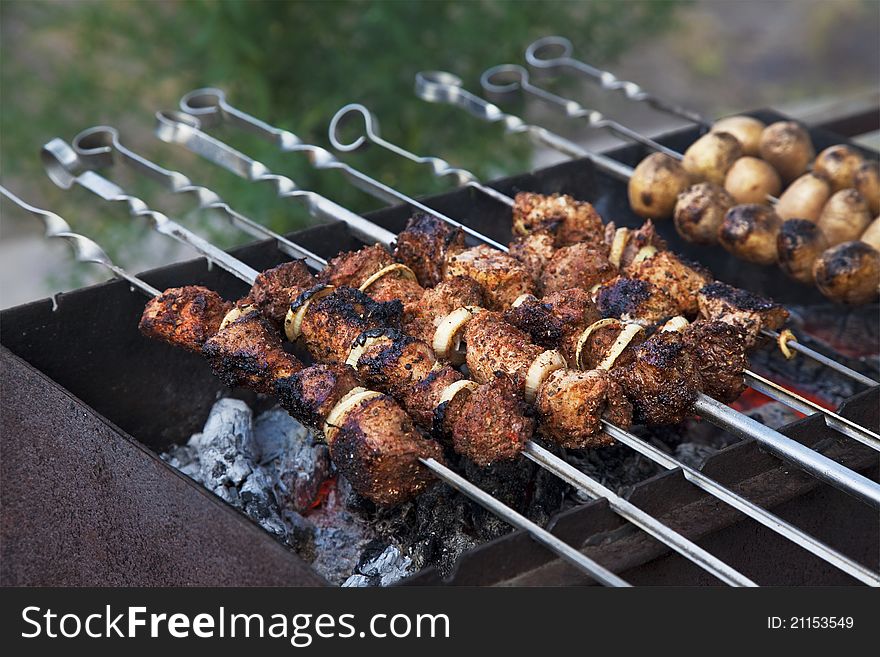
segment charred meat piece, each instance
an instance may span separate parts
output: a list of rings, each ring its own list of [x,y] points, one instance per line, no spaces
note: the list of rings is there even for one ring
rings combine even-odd
[[[481,312],[468,322],[465,328],[464,338],[467,345],[466,360],[471,375],[478,383],[484,383],[494,380],[496,372],[502,372],[512,378],[518,390],[523,389],[528,369],[538,355],[542,353],[542,348],[532,343],[528,335],[506,322],[500,314],[492,312]]]
[[[275,393],[281,405],[288,413],[299,421],[311,427],[320,429],[329,412],[346,394],[359,385],[354,370],[347,365],[335,364],[318,364],[303,369],[288,377],[278,379],[275,383]]]
[[[435,331],[445,317],[456,309],[467,306],[473,306],[480,307],[484,305],[484,299],[482,287],[471,278],[463,276],[455,276],[440,282],[434,287],[425,290],[420,300],[412,306],[412,312],[407,315],[405,327],[406,332],[432,345]]]
[[[302,364],[293,356],[284,351],[279,331],[275,325],[258,311],[254,310],[225,325],[203,345],[202,352],[210,364],[214,374],[230,387],[244,387],[270,395],[274,390],[276,380],[291,376],[302,368]]]
[[[738,326],[746,331],[747,346],[752,347],[758,339],[761,329],[779,330],[788,318],[788,311],[779,304],[769,299],[760,297],[742,289],[736,288],[721,282],[715,281],[703,287],[698,294],[699,313],[706,319],[723,321]]]
[[[579,361],[574,357],[570,362],[575,364],[584,369],[594,369],[605,360],[624,328],[624,323],[617,320],[612,323],[594,329],[584,341],[581,348]],[[647,339],[644,330],[634,334],[627,345],[613,360],[612,367],[621,367],[633,362],[638,347]],[[579,341],[583,332],[577,335]]]
[[[401,402],[407,411],[420,426],[431,427],[433,433],[438,437],[442,438],[448,435],[451,426],[449,422],[454,410],[463,399],[455,398],[455,403],[440,403],[443,392],[452,384],[462,380],[464,376],[452,367],[448,365],[431,370],[424,378],[402,393]]]
[[[529,334],[535,343],[548,349],[555,348],[560,349],[568,362],[572,364],[578,338],[585,328],[599,319],[600,315],[588,292],[581,289],[568,289],[547,295],[539,300],[533,297],[528,297],[516,307],[503,313],[506,321]]]
[[[494,249],[487,245],[481,245],[446,256],[445,277],[468,276],[477,282],[483,289],[486,302],[490,309],[506,310],[520,295],[534,293],[535,285],[525,268],[510,255]]]
[[[202,286],[187,286],[178,288],[170,288],[147,302],[139,324],[139,329],[143,335],[192,351],[200,352],[204,343],[217,332],[224,317],[232,308],[232,304],[222,299],[217,293]]]
[[[696,363],[682,335],[676,332],[658,332],[638,347],[634,361],[627,365],[612,369],[611,376],[621,385],[633,407],[635,420],[650,425],[666,425],[679,423],[687,417],[697,397],[701,384],[701,377]]]
[[[506,322],[528,334],[533,342],[547,349],[556,348],[561,340],[566,328],[563,322],[552,313],[550,306],[532,295],[526,297],[515,307],[504,312],[503,317]]]
[[[627,241],[622,252],[619,264],[621,268],[625,268],[631,264],[642,249],[646,247],[653,247],[658,251],[663,251],[667,249],[667,243],[657,234],[655,225],[649,218],[637,230],[629,232]]]
[[[587,242],[600,249],[604,246],[604,227],[601,218],[590,203],[577,201],[570,196],[557,194],[549,195],[522,192],[516,195],[513,211],[513,234],[524,235],[541,230],[548,230],[554,234],[557,248],[581,242]]]
[[[725,404],[735,401],[746,388],[743,372],[748,366],[748,359],[746,349],[747,336],[745,331],[738,326],[720,321],[698,321],[685,328],[684,339],[694,359],[700,374],[702,392]]]
[[[362,380],[374,388],[401,399],[414,385],[428,377],[436,361],[433,351],[429,345],[396,329],[380,328],[363,332],[353,343],[354,355],[360,354],[354,366]]]
[[[540,281],[545,294],[556,292],[573,288],[579,288],[589,291],[595,286],[603,283],[617,276],[617,268],[609,262],[605,254],[597,250],[588,243],[579,243],[558,249],[544,268]]]
[[[402,305],[399,301],[377,302],[359,290],[347,287],[339,287],[329,294],[314,301],[310,304],[301,323],[301,335],[309,351],[317,362],[345,362],[356,339],[367,330],[381,328],[399,328],[401,323]],[[292,304],[292,309],[296,309],[299,303],[299,299]]]
[[[256,279],[248,296],[256,307],[268,318],[279,325],[283,323],[291,302],[295,299],[305,290],[314,286],[315,280],[303,260],[296,260],[280,264],[259,274]]]
[[[647,281],[664,291],[675,303],[681,314],[691,317],[695,316],[699,309],[696,295],[702,288],[713,280],[709,272],[696,263],[687,262],[670,251],[659,251],[652,256],[628,266],[625,271],[626,277]]]
[[[336,466],[357,492],[379,505],[390,506],[410,499],[422,491],[433,479],[431,473],[420,463],[419,458],[432,458],[442,462],[442,451],[438,443],[423,436],[413,424],[412,419],[389,397],[383,395],[366,400],[345,415],[329,445],[331,456]]]
[[[597,370],[583,371],[564,369],[551,373],[540,388],[537,399],[537,409],[544,420],[542,429],[547,438],[566,448],[589,448],[612,444],[612,439],[602,429],[600,420],[604,418],[620,427],[627,428],[632,422],[632,407],[618,384],[605,371]]]
[[[327,265],[317,276],[318,282],[339,287],[349,287],[358,288],[364,280],[384,267],[392,263],[393,259],[386,249],[379,244],[358,249],[359,250],[342,253],[329,261]]]
[[[443,278],[442,264],[446,259],[447,253],[465,249],[464,234],[460,229],[452,227],[440,220],[424,213],[416,213],[410,219],[404,231],[399,234],[394,252],[394,258],[412,269],[421,285],[425,287],[435,287]]]
[[[515,238],[509,245],[509,254],[522,264],[533,280],[540,281],[544,268],[552,257],[556,250],[554,234],[546,230],[539,230]]]
[[[596,305],[602,317],[616,318],[637,323],[643,326],[651,326],[678,314],[678,309],[673,299],[661,288],[648,281],[624,277],[619,277],[600,287],[596,297]]]

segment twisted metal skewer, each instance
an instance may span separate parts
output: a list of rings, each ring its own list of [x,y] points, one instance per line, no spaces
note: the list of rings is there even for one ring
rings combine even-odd
[[[644,89],[634,82],[621,80],[609,71],[599,69],[587,63],[572,57],[573,47],[571,41],[561,36],[549,36],[537,40],[528,46],[525,53],[526,60],[530,65],[544,70],[565,67],[575,70],[599,84],[603,89],[623,93],[629,100],[646,103],[654,109],[680,117],[706,128],[710,127],[711,122],[698,113],[662,99]],[[547,50],[562,51],[555,56],[547,56]]]

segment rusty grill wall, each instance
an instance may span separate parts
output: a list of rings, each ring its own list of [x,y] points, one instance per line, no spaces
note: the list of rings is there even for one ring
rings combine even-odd
[[[141,337],[136,328],[145,298],[119,280],[57,296],[57,308],[47,299],[0,312],[3,399],[2,476],[4,487],[0,580],[4,584],[162,584],[287,585],[324,583],[306,564],[246,518],[158,459],[156,453],[199,430],[212,404],[224,390],[201,358]],[[635,487],[631,500],[690,537],[702,537],[706,548],[763,584],[848,583],[848,578],[696,489],[674,471],[657,476]],[[704,471],[876,570],[878,566],[880,522],[869,508],[783,464],[746,440],[710,458]],[[621,520],[601,501],[563,512],[553,523],[558,534],[624,574],[632,583],[709,583],[709,576]],[[458,584],[575,584],[587,581],[518,532],[466,553],[449,581]],[[500,191],[565,192],[593,202],[604,219],[631,226],[641,223],[628,208],[625,185],[580,160],[499,181]],[[738,261],[718,247],[696,247],[680,240],[668,222],[659,227],[672,248],[710,267],[720,279],[790,304],[807,305],[826,303],[816,290],[790,283],[775,270]],[[509,241],[509,209],[465,188],[432,198],[430,204],[500,241]],[[826,429],[820,418],[805,418],[782,431],[857,470],[876,476],[875,453]],[[222,270],[199,259],[146,272],[142,278],[159,289],[185,284],[203,284],[232,299],[245,295],[247,287]],[[296,240],[324,257],[360,246],[340,224],[313,227],[295,234]],[[844,414],[867,427],[878,428],[878,388],[860,393],[843,405]],[[286,259],[270,241],[234,249],[233,253],[258,270],[273,266]],[[368,217],[394,232],[403,229],[410,210],[400,207],[373,213]],[[660,140],[681,151],[697,137],[696,129],[685,129]],[[614,150],[613,155],[633,166],[647,153],[637,145]],[[414,585],[442,582],[430,567],[406,581]],[[817,150],[842,140],[831,133],[812,131]],[[779,115],[760,111],[754,115],[771,122]]]

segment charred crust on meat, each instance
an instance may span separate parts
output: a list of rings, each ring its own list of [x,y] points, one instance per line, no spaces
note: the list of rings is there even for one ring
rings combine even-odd
[[[528,334],[538,344],[547,348],[556,348],[564,333],[565,327],[561,321],[552,314],[550,305],[536,301],[526,301],[518,306],[504,312],[504,320]]]
[[[726,302],[738,309],[753,312],[764,312],[780,308],[779,304],[765,297],[761,297],[743,289],[734,287],[719,281],[715,281],[704,286],[699,293],[709,299],[718,299]]]
[[[206,341],[216,334],[223,319],[233,305],[222,299],[216,292],[201,286],[185,286],[178,288],[170,288],[147,302],[139,323],[139,330],[145,336],[193,351],[199,352]]]
[[[597,296],[596,303],[602,317],[618,317],[631,314],[637,311],[640,305],[649,299],[651,295],[651,284],[645,281],[628,278],[619,278],[617,281],[600,289]]]
[[[328,413],[346,394],[358,385],[354,370],[348,366],[331,364],[319,364],[304,369],[291,376],[278,379],[274,387],[275,394],[284,409],[302,423],[314,428],[320,429]]]
[[[321,298],[314,305],[315,310],[340,318],[346,323],[376,323],[389,327],[399,326],[402,318],[403,310],[403,304],[398,300],[377,302],[360,290],[348,287],[339,287],[331,294]]]

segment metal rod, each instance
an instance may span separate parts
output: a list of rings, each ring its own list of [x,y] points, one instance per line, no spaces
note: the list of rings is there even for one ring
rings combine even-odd
[[[611,72],[599,69],[572,57],[573,47],[568,39],[558,36],[549,36],[537,40],[528,46],[525,53],[526,61],[532,66],[542,69],[550,69],[560,67],[570,68],[599,84],[604,89],[621,92],[630,100],[645,103],[657,110],[680,117],[706,128],[710,127],[710,121],[696,112],[668,102],[646,91],[634,82],[620,80]],[[548,51],[554,52],[552,57]]]
[[[585,119],[589,127],[597,129],[604,129],[622,139],[639,143],[679,161],[683,158],[681,154],[638,132],[606,116],[597,110],[585,107],[576,101],[565,98],[531,83],[528,72],[524,67],[513,64],[504,64],[492,67],[483,72],[480,80],[482,88],[488,93],[498,96],[508,95],[521,90],[561,109],[570,118]]]
[[[203,132],[199,118],[179,112],[157,112],[156,135],[163,141],[181,145],[232,173],[249,181],[271,184],[280,198],[291,198],[300,202],[311,215],[333,221],[343,221],[356,236],[366,243],[378,243],[388,246],[395,240],[395,234],[368,221],[319,194],[299,187],[291,178],[273,173],[266,165],[249,157]]]
[[[880,385],[879,382],[828,357],[813,349],[802,344],[795,340],[789,340],[786,345],[794,351],[801,353],[818,362],[852,379],[870,387]],[[761,333],[766,337],[778,340],[781,334],[774,330],[762,329]]]
[[[293,133],[270,125],[228,104],[222,89],[204,88],[188,93],[180,100],[180,108],[189,115],[199,120],[206,117],[215,122],[229,119],[238,126],[257,134],[275,144],[284,152],[306,154],[314,167],[319,169],[338,170],[359,189],[385,202],[407,204],[454,225],[473,237],[497,248],[505,248],[503,245],[444,215],[417,200],[342,162],[329,151],[321,147],[306,143]],[[218,163],[217,158],[205,153],[199,153]],[[241,175],[241,167],[233,171]]]
[[[820,413],[829,427],[880,452],[880,435],[828,409],[753,372],[745,370],[745,379],[750,386],[758,391],[807,415],[815,413]]]
[[[791,462],[817,478],[867,503],[876,509],[880,509],[880,485],[844,466],[758,422],[701,393],[695,403],[694,408],[699,414],[711,422],[741,438],[752,438],[770,452],[782,459]]]
[[[560,539],[474,485],[434,459],[419,458],[421,462],[445,482],[463,494],[491,511],[514,527],[528,532],[533,539],[557,553],[564,560],[592,576],[600,583],[607,586],[626,587],[631,586],[618,576],[586,556]]]
[[[605,499],[615,512],[650,535],[655,537],[689,560],[697,564],[729,585],[755,587],[756,583],[652,516],[623,498],[533,441],[528,441],[524,447],[523,454],[529,459],[555,474],[568,483],[578,489],[586,492],[595,498]]]
[[[602,420],[605,431],[617,440],[668,470],[681,469],[683,476],[691,483],[746,515],[769,529],[795,543],[820,558],[864,583],[875,587],[880,586],[880,574],[875,573],[816,539],[802,530],[755,504],[699,471],[676,459],[636,436],[613,425],[606,420]]]

